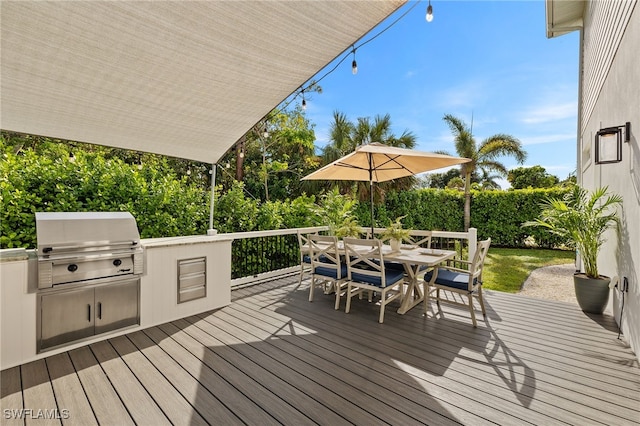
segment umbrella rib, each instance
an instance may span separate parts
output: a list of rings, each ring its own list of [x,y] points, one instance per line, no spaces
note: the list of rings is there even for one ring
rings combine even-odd
[[[387,154],[384,155],[388,158],[388,160],[383,162],[378,166],[374,167],[373,170],[396,170],[398,169],[402,170],[402,169],[406,170],[412,174],[414,174],[414,172],[402,164],[395,160],[401,156],[399,155],[394,156],[396,157],[391,157]],[[383,167],[390,163],[394,163],[399,167],[385,168],[383,169]]]

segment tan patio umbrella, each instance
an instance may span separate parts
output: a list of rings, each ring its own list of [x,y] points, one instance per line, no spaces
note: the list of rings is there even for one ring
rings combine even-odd
[[[408,149],[394,147],[378,143],[373,143],[359,146],[355,151],[333,162],[302,178],[302,180],[340,180],[369,181],[371,198],[371,227],[373,236],[374,220],[373,183],[387,181],[454,165],[470,162],[470,159]]]

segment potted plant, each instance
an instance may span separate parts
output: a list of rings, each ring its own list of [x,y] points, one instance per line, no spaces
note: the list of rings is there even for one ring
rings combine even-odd
[[[601,314],[608,303],[610,278],[599,274],[597,262],[599,252],[605,240],[603,235],[608,229],[620,226],[617,207],[622,204],[622,197],[615,194],[607,194],[608,188],[602,187],[595,190],[591,193],[576,185],[562,199],[550,198],[542,204],[543,209],[538,219],[527,222],[523,226],[541,226],[573,243],[584,265],[584,272],[575,272],[574,277],[574,285],[576,298],[583,312]]]
[[[336,186],[333,189],[322,196],[321,202],[321,206],[316,208],[316,212],[323,222],[329,228],[328,233],[333,236],[340,237],[352,237],[356,238],[360,235],[361,229],[353,213],[355,206],[357,203],[351,196],[340,194]]]
[[[355,217],[350,216],[345,218],[343,222],[335,229],[333,235],[340,238],[348,237],[353,238],[359,238],[361,233],[361,228],[357,221]]]
[[[409,230],[404,229],[401,220],[406,216],[402,216],[397,218],[394,222],[390,222],[389,226],[382,232],[380,236],[382,240],[390,240],[390,244],[392,251],[399,251],[402,240],[408,240],[410,236]]]

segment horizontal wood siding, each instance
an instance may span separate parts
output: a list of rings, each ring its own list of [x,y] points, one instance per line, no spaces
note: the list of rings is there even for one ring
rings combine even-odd
[[[588,1],[585,12],[583,40],[583,63],[582,70],[583,74],[582,103],[582,125],[586,126],[593,111],[619,46],[637,0],[599,1]],[[591,140],[584,142],[591,144]]]

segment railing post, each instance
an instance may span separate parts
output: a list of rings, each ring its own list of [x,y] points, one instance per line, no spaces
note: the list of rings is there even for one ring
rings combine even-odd
[[[475,228],[469,228],[468,233],[468,237],[469,261],[473,261],[477,247],[477,229]]]

